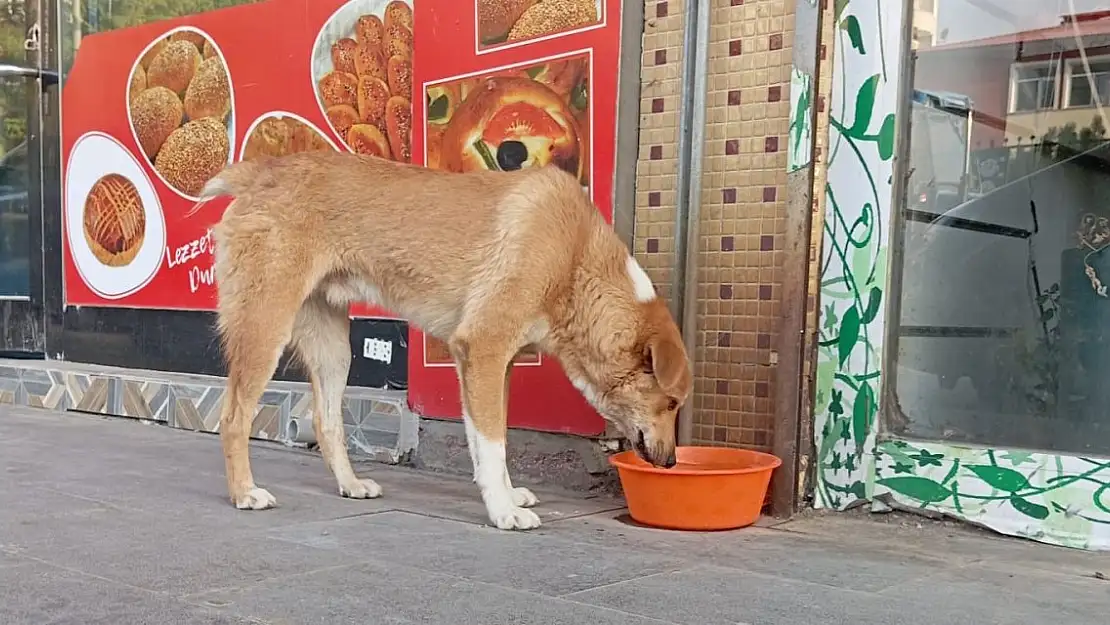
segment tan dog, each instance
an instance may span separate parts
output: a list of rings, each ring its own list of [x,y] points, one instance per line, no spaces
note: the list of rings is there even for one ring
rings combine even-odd
[[[220,424],[230,497],[239,509],[266,509],[276,504],[274,496],[254,483],[248,456],[249,433],[259,398],[288,345],[307,369],[314,395],[314,429],[325,461],[345,498],[375,498],[383,491],[373,480],[357,478],[348,457],[340,407],[350,364],[348,304],[370,301],[393,311],[449,345],[460,378],[467,438],[477,482],[491,522],[501,529],[538,528],[540,518],[528,508],[537,502],[530,490],[511,486],[505,455],[507,396],[511,359],[529,344],[558,359],[572,382],[604,417],[618,425],[642,457],[658,466],[674,466],[676,412],[691,391],[690,365],[678,328],[644,272],[590,202],[574,178],[553,167],[512,172],[447,173],[373,158],[328,152],[315,152],[231,165],[205,187],[202,201],[223,195],[235,196],[215,230],[215,264],[219,295],[218,323],[228,368],[228,384]]]

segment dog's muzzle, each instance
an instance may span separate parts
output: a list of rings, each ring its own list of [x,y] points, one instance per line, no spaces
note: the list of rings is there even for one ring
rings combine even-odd
[[[639,457],[655,466],[665,468],[673,468],[677,463],[674,446],[669,447],[669,449],[658,443],[648,444],[643,431],[641,430],[637,432],[633,445],[635,451]]]

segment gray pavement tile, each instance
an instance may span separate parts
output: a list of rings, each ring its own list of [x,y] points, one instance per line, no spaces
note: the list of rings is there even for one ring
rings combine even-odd
[[[632,550],[585,544],[556,537],[546,530],[516,533],[402,512],[389,512],[373,516],[326,523],[314,523],[274,530],[269,536],[301,545],[340,552],[359,550],[376,560],[390,562],[487,583],[554,596],[681,568],[685,565],[680,559],[653,555],[649,549]]]
[[[381,563],[366,564],[308,574],[293,579],[273,580],[237,591],[221,592],[192,598],[197,604],[218,607],[225,613],[283,624],[312,625],[366,624],[383,625],[413,624],[438,625],[667,625],[665,621],[656,620],[612,610],[450,577],[407,567]]]
[[[250,622],[235,615],[223,614],[207,608],[190,605],[140,590],[37,563],[26,564],[0,569],[0,622],[9,625],[238,625]]]
[[[941,559],[955,565],[986,563],[1000,568],[1042,571],[1069,574],[1102,567],[1110,571],[1110,553],[1093,553],[1004,536],[980,528],[951,521],[939,523],[907,514],[811,513],[775,527],[780,530],[842,545],[846,549],[884,550],[904,554],[914,554]]]
[[[922,613],[929,613],[934,606],[941,605],[971,614],[978,612],[991,615],[1000,623],[1041,625],[1051,623],[1066,623],[1070,625],[1105,625],[1110,619],[1110,583],[1088,576],[1048,574],[1019,569],[1006,572],[984,566],[973,565],[941,572],[933,576],[885,590],[880,594],[885,600]]]
[[[21,513],[14,523],[11,515],[0,515],[0,548],[15,555],[34,558],[53,565],[98,576],[140,588],[182,595],[195,593],[360,561],[357,551],[342,553],[328,552],[246,533],[231,537],[222,527],[199,523],[177,510],[158,516],[67,499],[52,493],[44,493],[41,503],[54,511],[35,514]]]
[[[553,535],[571,540],[638,551],[648,549],[658,554],[684,558],[687,562],[735,568],[778,576],[783,578],[861,591],[876,591],[928,575],[947,564],[942,560],[917,554],[904,554],[862,547],[848,550],[833,540],[812,538],[803,535],[756,527],[726,532],[680,532],[641,527],[608,515],[600,515],[588,518],[569,520],[551,528]]]
[[[264,511],[241,511],[234,508],[226,494],[226,482],[222,473],[195,471],[184,468],[134,465],[126,468],[113,469],[100,467],[83,472],[70,479],[63,480],[46,477],[33,484],[23,484],[24,492],[48,492],[60,497],[72,495],[111,507],[159,516],[174,510],[188,510],[189,518],[199,526],[218,527],[225,533],[270,529],[275,526],[346,517],[391,509],[383,503],[342,498],[336,494],[325,497],[307,496],[280,488],[272,490],[279,497],[279,507]],[[0,503],[6,499],[5,492],[0,489]]]
[[[361,477],[374,479],[383,487],[384,496],[368,505],[391,509],[398,509],[480,525],[489,521],[477,487],[469,478],[446,474],[425,473],[414,470],[373,463],[355,462],[355,470]],[[289,496],[320,495],[331,497],[335,495],[335,483],[325,470],[319,456],[312,456],[310,470],[290,470],[291,466],[281,449],[273,453],[260,455],[253,465],[256,478],[278,496],[280,505],[288,500]],[[623,503],[608,497],[583,498],[580,493],[566,493],[550,488],[537,487],[533,489],[541,501],[534,511],[548,524],[562,520],[613,510],[623,509]],[[282,490],[294,492],[284,498],[278,493]]]
[[[684,625],[827,625],[965,625],[969,624],[1043,625],[1048,622],[1027,616],[1018,609],[1008,609],[985,602],[977,606],[961,606],[957,609],[945,603],[932,604],[928,610],[910,610],[904,605],[872,593],[858,592],[721,567],[703,567],[696,569],[646,578],[571,595],[567,599],[661,619]]]
[[[21,431],[22,441],[10,451],[6,443],[4,465],[14,484],[58,489],[67,486],[87,497],[133,509],[155,512],[170,507],[195,504],[196,514],[207,516],[217,509],[215,521],[225,522],[223,513],[231,509],[227,499],[222,455],[217,437],[124,419],[107,419],[84,415],[55,415],[41,411],[42,417],[16,413],[0,420],[0,441]],[[252,470],[259,485],[270,490],[295,523],[396,509],[480,524],[489,523],[477,487],[466,477],[426,473],[374,463],[356,463],[356,471],[381,483],[386,495],[378,500],[349,500],[338,496],[335,483],[318,453],[284,448],[271,443],[251,441]],[[535,510],[546,523],[623,508],[620,501],[605,497],[585,498],[553,489],[536,488],[541,503]],[[247,519],[231,523],[263,528],[273,518],[257,523],[247,513]],[[47,462],[61,449],[75,450],[62,461]],[[12,423],[35,424],[21,429]]]
[[[28,563],[28,560],[12,553],[9,553],[4,550],[3,543],[0,543],[0,569],[11,567],[20,566]]]

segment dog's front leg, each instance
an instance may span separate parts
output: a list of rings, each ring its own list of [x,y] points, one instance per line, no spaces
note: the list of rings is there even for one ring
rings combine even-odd
[[[505,372],[511,359],[508,351],[493,341],[474,344],[457,337],[451,341],[451,350],[457,362],[469,444],[473,446],[471,454],[474,465],[475,481],[478,485],[491,522],[500,529],[513,530],[526,530],[540,527],[540,519],[535,513],[520,506],[525,503],[534,503],[534,496],[528,502],[512,487],[508,477],[505,446],[507,431]]]
[[[527,488],[523,487],[513,487],[506,464],[504,479],[507,486],[513,495],[514,504],[521,507],[528,508],[536,506],[539,501],[535,494]],[[503,402],[505,418],[507,423],[511,375],[513,367],[511,360],[504,372],[503,395]],[[472,425],[467,418],[467,427],[472,429]]]

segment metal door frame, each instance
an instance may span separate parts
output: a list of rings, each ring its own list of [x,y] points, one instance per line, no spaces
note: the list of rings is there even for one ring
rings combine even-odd
[[[51,319],[61,324],[61,206],[59,83],[57,46],[58,6],[55,0],[23,0],[25,12],[25,56],[22,64],[0,64],[0,77],[26,79],[28,186],[29,296],[0,296],[0,357],[40,359],[52,352],[60,352],[48,337],[60,337],[60,333],[50,331]]]

